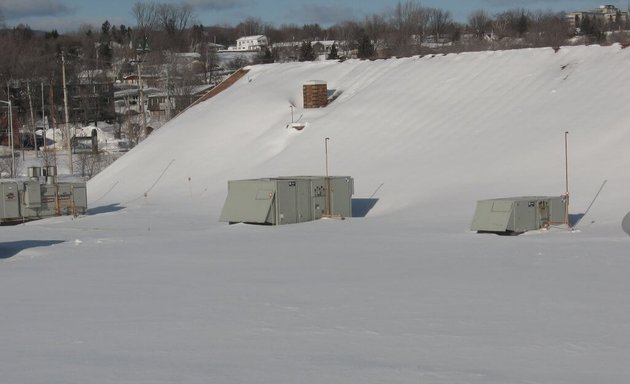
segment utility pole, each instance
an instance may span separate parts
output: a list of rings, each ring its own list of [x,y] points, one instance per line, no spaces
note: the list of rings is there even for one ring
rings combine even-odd
[[[65,121],[66,143],[68,152],[69,166],[69,171],[70,175],[73,175],[73,164],[72,151],[69,121],[68,103],[66,82],[65,63],[65,58],[63,50],[62,53],[62,71],[63,91],[64,99]]]
[[[138,81],[139,90],[140,104],[140,112],[142,116],[142,131],[143,133],[146,129],[146,117],[144,101],[144,96],[141,71],[141,66],[142,58],[141,60],[139,53],[138,55],[137,63]]]
[[[170,70],[168,67],[167,69],[166,98],[166,121],[169,121],[171,118],[172,111],[171,98],[171,94],[170,89],[171,91],[170,82]]]
[[[31,121],[31,127],[33,135],[33,141],[34,149],[36,156],[37,158],[38,156],[38,152],[37,141],[35,125],[34,121],[34,117],[32,99],[30,87],[30,81],[27,81],[27,89],[29,101],[29,105]]]
[[[145,133],[147,124],[146,113],[144,99],[144,95],[142,79],[141,68],[141,64],[144,60],[143,61],[144,54],[150,50],[149,45],[149,39],[145,33],[141,42],[137,42],[136,48],[137,60],[138,84],[139,88],[140,106],[140,111],[142,115],[142,133]]]
[[[45,107],[44,88],[44,84],[42,80],[41,85],[41,89],[42,109],[42,121],[44,137],[43,136],[44,142],[44,152],[48,151],[47,150],[47,125],[45,113]]]
[[[0,100],[1,103],[7,104],[8,108],[9,140],[9,142],[11,153],[12,162],[10,176],[12,178],[16,177],[15,157],[14,148],[14,139],[13,124],[12,109],[12,105],[10,97],[10,93],[7,93],[8,100],[4,101]]]

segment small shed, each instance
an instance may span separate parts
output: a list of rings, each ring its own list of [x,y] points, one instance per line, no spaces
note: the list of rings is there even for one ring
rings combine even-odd
[[[557,224],[564,224],[566,219],[566,206],[564,196],[525,196],[523,197],[501,198],[478,201],[471,226],[471,230],[479,232],[510,234],[519,234],[528,231],[541,229]]]
[[[346,176],[296,176],[294,177],[283,177],[228,181],[228,194],[219,221],[233,223],[241,222],[246,223],[276,225],[297,223],[316,220],[326,216],[347,217],[352,217],[352,207],[351,200],[354,190],[353,178]]]

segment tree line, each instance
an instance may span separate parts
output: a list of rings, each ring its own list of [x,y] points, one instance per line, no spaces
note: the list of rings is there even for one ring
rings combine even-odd
[[[165,52],[187,52],[196,51],[203,55],[207,42],[226,46],[233,45],[238,37],[252,35],[266,35],[271,43],[333,40],[351,45],[348,49],[357,49],[368,40],[374,47],[364,49],[374,57],[408,56],[443,51],[450,52],[489,49],[505,49],[523,47],[558,46],[580,33],[587,37],[587,42],[601,42],[607,30],[623,27],[617,23],[602,24],[599,20],[584,18],[576,29],[571,28],[563,13],[514,9],[492,15],[482,9],[471,12],[465,23],[456,22],[449,11],[438,8],[424,6],[417,0],[398,1],[391,11],[369,15],[361,21],[345,21],[326,28],[318,24],[284,24],[279,27],[256,18],[248,18],[233,26],[220,25],[204,26],[196,20],[192,6],[140,1],[132,5],[131,12],[135,20],[135,26],[113,25],[104,20],[100,30],[88,25],[81,25],[75,32],[60,34],[55,30],[43,33],[34,32],[27,24],[0,31],[0,48],[5,59],[0,64],[0,82],[5,83],[9,79],[33,77],[38,78],[54,78],[61,50],[77,58],[73,62],[77,67],[110,68],[122,72],[132,69],[124,64],[133,61],[139,47],[158,56]],[[0,27],[5,25],[0,8]],[[164,58],[152,57],[156,62]],[[421,44],[428,41],[435,44]]]

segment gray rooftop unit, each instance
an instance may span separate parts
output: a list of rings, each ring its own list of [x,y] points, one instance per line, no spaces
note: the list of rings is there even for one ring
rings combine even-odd
[[[12,223],[63,215],[74,215],[85,214],[87,210],[87,195],[85,182],[80,181],[74,182],[63,182],[57,181],[56,172],[56,167],[45,167],[45,182],[42,182],[41,167],[29,167],[29,179],[14,179],[0,180],[0,223]]]
[[[524,197],[502,198],[478,201],[471,227],[472,231],[505,234],[519,234],[527,231],[540,229],[559,224],[564,224],[566,219],[566,208],[564,196],[526,196]]]
[[[330,216],[351,217],[352,213],[351,197],[354,191],[354,183],[352,177],[342,176],[297,176],[295,177],[284,177],[228,181],[228,194],[219,221],[233,223],[241,222],[246,223],[275,225],[305,222],[319,219],[327,215],[326,196],[327,185],[330,184]]]

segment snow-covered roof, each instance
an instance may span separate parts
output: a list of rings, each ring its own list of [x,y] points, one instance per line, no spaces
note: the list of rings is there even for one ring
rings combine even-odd
[[[626,383],[628,376],[630,261],[630,239],[620,227],[628,206],[630,159],[628,117],[630,71],[630,50],[616,45],[478,52],[370,61],[356,60],[257,65],[227,90],[177,116],[88,182],[89,215],[77,218],[61,217],[0,229],[0,301],[3,305],[0,362],[3,383],[86,382],[303,383]],[[353,218],[324,220],[278,228],[218,223],[230,180],[323,173],[327,163],[330,174],[354,177]],[[568,130],[571,212],[582,219],[573,230],[560,226],[515,237],[475,234],[469,230],[476,200],[505,196],[558,195],[565,191],[564,137]],[[325,80],[339,95],[327,108],[302,109],[302,82],[313,78]],[[286,128],[292,120],[307,123],[302,131]],[[62,168],[68,159],[60,151],[56,163]]]
[[[251,36],[246,36],[238,38],[237,41],[250,40],[258,40],[264,38],[266,38],[266,36],[262,35],[255,35]]]

